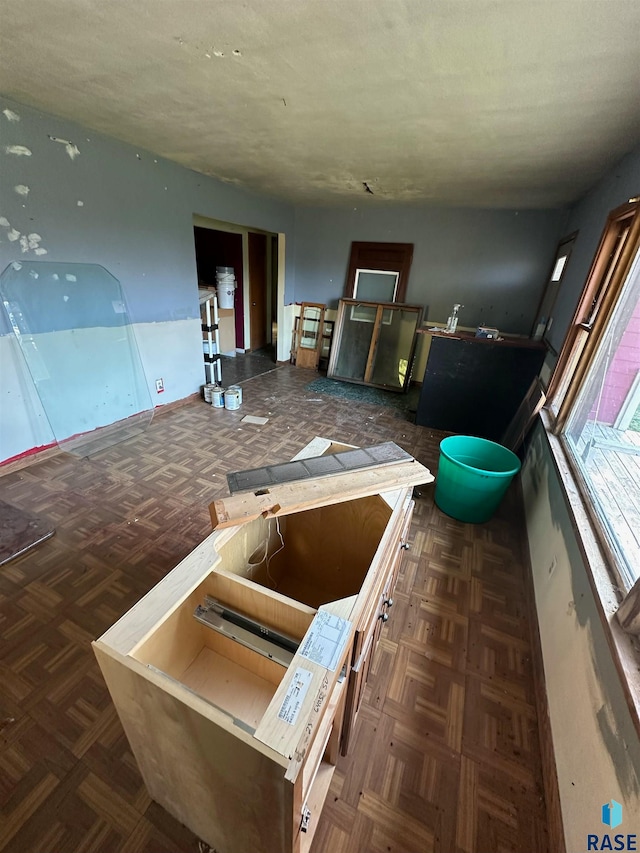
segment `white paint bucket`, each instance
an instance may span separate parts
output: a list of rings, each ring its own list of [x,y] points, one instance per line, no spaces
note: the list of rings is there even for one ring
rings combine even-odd
[[[234,302],[235,284],[218,284],[217,288],[218,304],[220,309],[228,309],[234,307]]]
[[[240,396],[237,390],[228,389],[225,393],[224,398],[224,407],[229,410],[235,410],[239,408],[240,404]]]
[[[203,386],[203,393],[204,401],[210,404],[212,400],[212,392],[215,387],[212,383],[208,383]]]
[[[228,391],[237,392],[238,396],[238,405],[240,406],[243,401],[243,396],[242,387],[238,385],[230,385]]]
[[[213,387],[211,394],[211,406],[218,408],[223,408],[225,405],[225,393],[223,388]]]

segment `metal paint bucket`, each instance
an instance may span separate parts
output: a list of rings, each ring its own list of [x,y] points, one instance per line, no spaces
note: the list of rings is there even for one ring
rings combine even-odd
[[[212,383],[208,383],[203,386],[203,396],[205,402],[211,404],[212,400],[212,392],[215,387]]]
[[[225,404],[225,393],[223,388],[213,387],[211,394],[211,406],[218,408],[224,408]]]
[[[224,396],[224,407],[229,410],[234,410],[239,408],[240,404],[240,396],[237,390],[232,390],[230,387],[226,392]]]
[[[232,385],[228,387],[228,391],[238,392],[238,406],[242,405],[243,399],[242,387],[238,385]]]

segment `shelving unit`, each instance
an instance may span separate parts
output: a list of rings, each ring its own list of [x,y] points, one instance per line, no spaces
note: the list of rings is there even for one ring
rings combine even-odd
[[[299,315],[295,317],[290,357],[290,363],[300,367],[325,370],[329,360],[334,322],[325,318],[326,306],[322,304],[310,303],[303,303]]]
[[[203,341],[208,347],[203,352],[205,368],[205,379],[208,384],[216,384],[221,385],[222,381],[221,372],[219,332],[219,315],[216,291],[203,288],[199,288],[199,298],[202,323]]]

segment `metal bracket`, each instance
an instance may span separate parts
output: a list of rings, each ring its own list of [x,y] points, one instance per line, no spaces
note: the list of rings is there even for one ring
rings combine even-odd
[[[205,595],[205,603],[196,607],[194,617],[203,624],[285,667],[289,666],[298,648],[298,641],[260,623],[248,616],[232,609],[211,597]]]

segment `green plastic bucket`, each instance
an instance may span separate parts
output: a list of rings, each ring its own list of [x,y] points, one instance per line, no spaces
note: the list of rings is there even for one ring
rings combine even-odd
[[[465,436],[451,436],[441,440],[439,464],[434,498],[437,506],[447,515],[464,522],[481,523],[490,519],[500,503],[513,478],[520,471],[521,463],[515,454],[500,444],[481,438]]]

